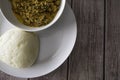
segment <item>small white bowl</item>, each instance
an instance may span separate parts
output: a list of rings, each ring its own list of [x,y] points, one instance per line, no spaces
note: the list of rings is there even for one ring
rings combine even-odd
[[[61,0],[61,4],[59,9],[54,19],[48,24],[44,26],[36,27],[30,27],[23,24],[19,22],[17,18],[15,16],[12,10],[11,4],[9,0],[0,0],[0,6],[2,13],[6,19],[16,27],[22,29],[26,31],[30,31],[31,32],[43,30],[51,26],[52,25],[58,20],[62,13],[65,7],[66,0]]]

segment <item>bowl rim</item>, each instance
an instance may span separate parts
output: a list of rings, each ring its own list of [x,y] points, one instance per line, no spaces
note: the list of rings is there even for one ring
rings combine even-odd
[[[27,26],[21,23],[20,23],[17,19],[17,23],[18,21],[20,25],[21,24],[23,26],[21,27],[18,25],[14,24],[14,22],[9,20],[8,19],[4,13],[3,9],[2,9],[0,4],[0,8],[3,16],[9,23],[13,25],[13,27],[21,29],[25,31],[34,32],[40,31],[46,29],[50,27],[55,23],[56,23],[61,16],[64,10],[66,4],[66,0],[61,0],[61,3],[58,11],[54,18],[49,24],[42,26],[37,27],[33,27]]]

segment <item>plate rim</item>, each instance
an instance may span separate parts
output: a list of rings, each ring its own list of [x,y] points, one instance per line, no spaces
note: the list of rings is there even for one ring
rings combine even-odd
[[[74,23],[75,29],[75,34],[73,42],[71,49],[69,49],[69,52],[61,62],[62,63],[58,63],[60,64],[58,65],[54,68],[48,71],[42,75],[37,75],[39,74],[29,77],[31,76],[27,77],[29,76],[24,77],[26,76],[17,76],[9,73],[0,69],[0,71],[4,72],[9,75],[20,78],[34,78],[46,75],[54,71],[62,65],[65,61],[66,60],[67,60],[73,50],[74,47],[76,42],[77,36],[77,23],[74,13],[70,7],[68,3],[67,2],[65,6],[67,6],[70,10],[71,13],[74,18],[75,24]],[[64,10],[65,10],[65,9],[64,8]],[[2,14],[2,16],[3,16],[3,15]]]

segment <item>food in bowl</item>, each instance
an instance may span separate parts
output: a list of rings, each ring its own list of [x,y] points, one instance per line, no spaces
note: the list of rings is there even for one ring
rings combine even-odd
[[[13,67],[16,68],[25,68],[30,66],[34,63],[37,58],[39,51],[39,41],[38,36],[34,33],[26,32],[19,29],[13,29],[9,30],[3,34],[0,38],[0,60],[8,65]]]
[[[61,2],[61,0],[10,0],[12,5],[12,8],[13,12],[18,20],[25,25],[32,27],[38,27],[43,26],[48,24],[53,20],[57,13],[59,9]]]

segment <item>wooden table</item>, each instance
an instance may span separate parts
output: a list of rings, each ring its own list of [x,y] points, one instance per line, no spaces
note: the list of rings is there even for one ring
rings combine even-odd
[[[2,72],[0,72],[0,80],[120,80],[120,61],[119,63],[120,57],[120,0],[67,0],[71,6],[75,14],[77,20],[78,26],[78,34],[76,44],[73,51],[72,52],[71,56],[69,58],[63,65],[53,72],[45,76],[31,79],[26,79],[16,78],[8,75]]]

